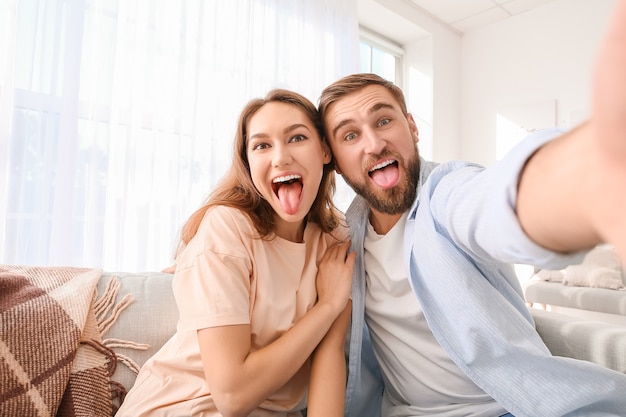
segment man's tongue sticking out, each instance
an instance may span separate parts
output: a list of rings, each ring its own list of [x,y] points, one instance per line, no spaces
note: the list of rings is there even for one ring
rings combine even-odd
[[[296,213],[299,207],[301,201],[302,187],[301,183],[297,181],[293,182],[294,183],[283,184],[279,187],[277,191],[277,195],[279,199],[281,207],[287,214],[292,215]]]
[[[399,170],[396,164],[391,164],[379,169],[374,170],[370,175],[375,184],[376,184],[382,188],[388,188],[393,186],[397,183],[399,176]]]

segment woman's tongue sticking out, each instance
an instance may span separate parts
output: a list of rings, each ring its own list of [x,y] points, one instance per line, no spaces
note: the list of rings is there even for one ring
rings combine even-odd
[[[277,191],[277,195],[282,208],[287,214],[292,215],[296,213],[300,205],[303,187],[301,182],[297,181],[291,181],[280,185]]]

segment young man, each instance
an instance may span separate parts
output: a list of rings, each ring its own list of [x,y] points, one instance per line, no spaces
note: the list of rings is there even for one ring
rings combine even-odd
[[[353,284],[353,311],[346,407],[346,416],[494,416],[541,417],[576,415],[626,415],[626,376],[587,362],[552,356],[536,332],[518,282],[509,263],[526,263],[554,269],[580,261],[584,251],[603,241],[615,244],[623,260],[626,250],[626,81],[626,2],[621,2],[597,62],[592,118],[567,134],[545,130],[522,142],[505,160],[489,169],[461,161],[438,165],[418,157],[418,129],[412,116],[408,114],[402,92],[392,84],[372,74],[349,75],[324,89],[319,104],[338,172],[358,194],[347,213],[353,244],[358,253]]]

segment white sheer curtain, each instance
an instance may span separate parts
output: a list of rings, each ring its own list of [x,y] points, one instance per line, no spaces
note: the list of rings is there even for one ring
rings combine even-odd
[[[230,160],[231,144],[239,111],[250,98],[266,93],[273,86],[297,90],[316,103],[322,88],[340,76],[358,68],[358,29],[355,0],[2,0],[0,7],[0,262],[9,264],[86,266],[115,270],[159,270],[170,263],[182,223],[204,198],[226,170]]]

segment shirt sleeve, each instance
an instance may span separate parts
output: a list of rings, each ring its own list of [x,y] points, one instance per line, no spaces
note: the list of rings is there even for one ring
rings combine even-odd
[[[179,257],[177,270],[173,280],[173,290],[179,310],[178,331],[185,331],[227,325],[250,324],[250,277],[253,269],[250,241],[255,232],[250,222],[244,214],[235,209],[224,207],[216,207],[207,211],[196,234]]]
[[[534,133],[524,140],[502,160],[488,168],[464,162],[455,162],[443,164],[434,170],[425,184],[426,191],[431,193],[431,209],[437,222],[442,225],[441,230],[466,251],[484,259],[493,259],[510,263],[522,263],[554,269],[558,269],[581,261],[584,252],[565,254],[557,253],[542,247],[530,239],[522,229],[516,214],[517,189],[521,173],[527,160],[545,143],[562,134],[560,129],[546,129]],[[537,201],[538,205],[550,203]]]

